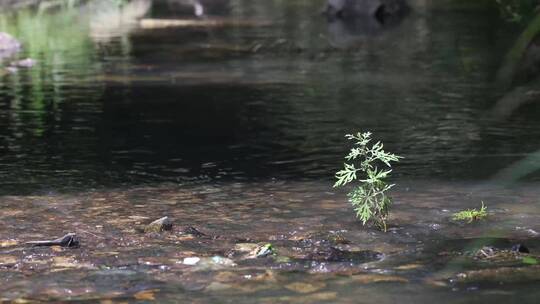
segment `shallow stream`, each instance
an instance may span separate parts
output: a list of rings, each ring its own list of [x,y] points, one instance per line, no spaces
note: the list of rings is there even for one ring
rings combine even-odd
[[[507,93],[526,82],[501,85],[498,72],[523,27],[505,21],[494,6],[446,1],[410,1],[411,12],[401,20],[387,26],[330,22],[320,14],[324,1],[217,0],[205,3],[205,18],[193,18],[193,8],[181,1],[134,0],[118,7],[118,1],[97,0],[73,5],[55,5],[0,13],[0,30],[20,39],[23,51],[0,61],[0,301],[82,301],[111,303],[144,301],[210,303],[485,303],[491,301],[536,303],[538,298],[540,234],[540,131],[538,103],[508,103]],[[368,129],[391,151],[405,157],[394,169],[392,181],[396,183],[388,233],[361,226],[346,199],[346,189],[332,189],[333,177],[349,147],[343,134]],[[505,250],[517,244],[525,244],[531,255],[502,263],[474,259],[470,253],[487,244]],[[24,242],[55,238],[74,231],[82,241],[79,248],[29,247]],[[479,208],[482,201],[489,207],[487,219],[469,224],[452,221],[452,214],[462,209]],[[173,231],[142,233],[139,228],[163,216],[172,218]],[[262,257],[248,257],[246,248],[271,243],[276,254]],[[8,70],[11,61],[30,57],[37,61],[34,67]],[[538,95],[538,90],[529,90],[526,94]]]

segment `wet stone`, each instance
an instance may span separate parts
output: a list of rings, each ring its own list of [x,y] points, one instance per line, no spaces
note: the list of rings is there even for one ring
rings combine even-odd
[[[295,282],[289,284],[285,286],[286,289],[299,293],[310,293],[318,291],[321,289],[326,287],[326,284],[323,282],[313,282],[309,283],[303,282]]]
[[[331,245],[348,244],[350,243],[345,237],[341,231],[318,231],[320,232],[311,233],[299,239],[303,243],[306,245],[318,246]]]
[[[53,257],[52,262],[52,266],[56,268],[71,268],[88,269],[92,269],[96,268],[91,264],[77,261],[74,257]]]
[[[232,260],[228,258],[220,256],[214,256],[212,257],[187,257],[183,259],[183,264],[189,266],[194,266],[194,269],[199,271],[210,270],[218,270],[236,266],[236,263]]]
[[[169,217],[165,216],[152,222],[145,227],[144,230],[145,233],[150,233],[152,232],[157,233],[165,231],[169,231],[172,230],[173,225],[172,221]]]
[[[136,300],[143,301],[151,301],[155,300],[155,293],[159,291],[160,290],[154,289],[156,290],[146,290],[140,291],[134,294],[133,296]]]
[[[405,278],[400,276],[391,275],[373,274],[359,274],[351,277],[352,280],[359,283],[364,284],[387,282],[407,283],[408,281],[409,280]]]
[[[271,243],[238,243],[234,247],[229,254],[230,257],[239,256],[243,259],[249,259],[265,257],[276,254],[276,250],[274,248]]]
[[[18,244],[18,241],[13,239],[9,239],[11,240],[4,240],[0,241],[0,248],[7,247],[9,247],[14,246]]]
[[[206,237],[208,235],[200,231],[196,228],[192,226],[189,226],[181,230],[183,234],[191,235],[198,238]]]
[[[198,257],[188,257],[183,259],[183,264],[192,266],[197,264],[201,259]]]
[[[512,246],[511,248],[499,248],[492,246],[485,246],[473,252],[472,257],[476,260],[482,262],[488,262],[494,264],[520,264],[524,258],[535,258],[535,256],[529,254],[528,248],[520,244]]]
[[[251,255],[257,258],[272,255],[276,253],[275,250],[270,243],[267,243],[257,247],[255,251],[251,253]]]
[[[323,302],[324,303],[330,303],[335,302],[338,296],[336,292],[317,292],[308,294],[303,294],[296,296],[289,296],[273,297],[263,298],[258,302],[263,303],[319,303]]]
[[[212,282],[204,289],[207,291],[213,292],[220,291],[229,290],[229,289],[233,288],[233,286],[229,284],[225,284],[220,282]]]
[[[337,244],[350,244],[350,241],[343,236],[342,234],[337,234],[337,233],[335,234],[331,234],[329,237],[329,239],[332,243]]]
[[[233,254],[238,252],[239,253],[247,253],[257,249],[259,245],[255,243],[237,243],[233,249]]]
[[[467,283],[465,284],[478,283],[507,284],[540,281],[540,266],[513,267],[502,267],[468,271],[459,273],[454,277],[449,280],[453,283]]]
[[[524,245],[522,244],[516,244],[512,246],[511,250],[515,252],[524,253],[530,253],[529,249]]]
[[[16,264],[18,261],[17,257],[13,256],[0,256],[0,267],[12,266]]]

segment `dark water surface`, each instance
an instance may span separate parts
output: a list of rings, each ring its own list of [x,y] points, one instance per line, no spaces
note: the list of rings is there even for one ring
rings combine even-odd
[[[495,7],[415,0],[410,14],[394,25],[328,23],[320,13],[324,1],[209,1],[206,19],[192,19],[192,8],[179,2],[135,0],[119,8],[114,1],[98,0],[72,7],[64,6],[0,13],[0,28],[21,40],[24,49],[18,58],[32,57],[38,64],[16,72],[0,71],[0,278],[0,299],[119,301],[191,301],[208,302],[329,303],[476,302],[505,299],[511,302],[534,303],[540,295],[536,287],[540,275],[500,282],[462,280],[464,272],[484,267],[457,263],[447,247],[455,246],[462,251],[481,238],[490,237],[510,243],[526,242],[532,252],[540,250],[539,234],[540,108],[534,103],[512,107],[500,102],[511,89],[498,82],[496,76],[522,27],[504,21]],[[341,165],[348,148],[343,134],[368,129],[391,151],[406,157],[395,169],[395,201],[389,234],[363,228],[353,217],[343,192],[331,189],[333,174]],[[343,263],[323,262],[304,258],[305,242],[340,232],[349,242],[342,250],[368,250],[381,254],[375,261]],[[293,261],[257,260],[253,263],[231,257],[230,264],[195,268],[183,262],[186,257],[225,257],[240,242],[270,242]],[[21,247],[25,241],[59,236],[73,230],[83,238],[80,249],[32,249]],[[479,206],[482,200],[488,205],[490,216],[485,222],[465,226],[449,220],[454,211]],[[176,222],[173,232],[157,235],[140,234],[134,227],[168,214]],[[209,236],[201,239],[181,232],[192,225]],[[164,28],[161,19],[184,21]],[[3,58],[5,68],[15,58]]]

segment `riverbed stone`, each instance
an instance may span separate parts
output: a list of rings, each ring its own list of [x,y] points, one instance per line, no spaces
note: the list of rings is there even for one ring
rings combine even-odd
[[[4,247],[8,247],[17,245],[18,243],[18,241],[13,239],[9,239],[7,240],[0,240],[0,248]]]
[[[540,281],[540,265],[533,265],[535,266],[513,267],[502,267],[486,269],[475,270],[458,273],[455,277],[450,279],[451,282],[456,283],[488,283],[501,284],[522,283],[527,282]]]
[[[326,284],[323,282],[295,282],[289,284],[285,286],[286,289],[299,293],[310,293],[315,292],[321,289],[326,287]]]
[[[0,256],[0,266],[10,266],[15,265],[18,261],[17,257],[13,256]]]
[[[145,227],[144,230],[145,233],[150,233],[152,232],[157,233],[165,231],[168,231],[172,230],[173,226],[172,220],[167,216],[166,216],[152,222]]]
[[[182,229],[182,233],[186,235],[189,235],[198,238],[206,237],[207,235],[196,228],[192,226],[189,226]]]
[[[265,257],[271,255],[275,255],[276,251],[271,243],[237,243],[233,249],[230,255],[233,256],[239,254],[244,256],[242,257],[248,259]]]
[[[205,291],[216,292],[227,290],[228,290],[234,287],[232,285],[219,282],[211,282],[205,289]]]
[[[254,243],[238,243],[234,246],[233,250],[237,252],[246,253],[250,252],[254,250],[258,247],[258,244]]]
[[[359,275],[354,275],[350,278],[354,281],[363,284],[377,283],[384,282],[388,282],[407,283],[408,279],[404,278],[404,277],[392,275],[374,274],[357,274]]]

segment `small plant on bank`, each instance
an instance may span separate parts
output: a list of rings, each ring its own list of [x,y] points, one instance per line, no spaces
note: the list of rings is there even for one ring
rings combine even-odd
[[[349,199],[356,213],[357,218],[365,225],[369,222],[374,223],[386,232],[387,226],[386,221],[388,217],[389,207],[392,202],[391,198],[387,195],[387,191],[395,185],[385,182],[392,170],[388,169],[379,169],[379,166],[390,168],[392,162],[398,162],[401,157],[384,151],[381,141],[371,145],[371,132],[359,133],[355,134],[347,134],[345,137],[349,140],[355,141],[353,147],[345,158],[344,168],[335,174],[337,180],[333,187],[340,187],[355,181],[360,182],[348,194]]]
[[[487,208],[482,201],[481,209],[480,210],[474,209],[469,209],[458,212],[453,214],[453,220],[460,221],[467,221],[468,223],[485,218],[487,215]]]

